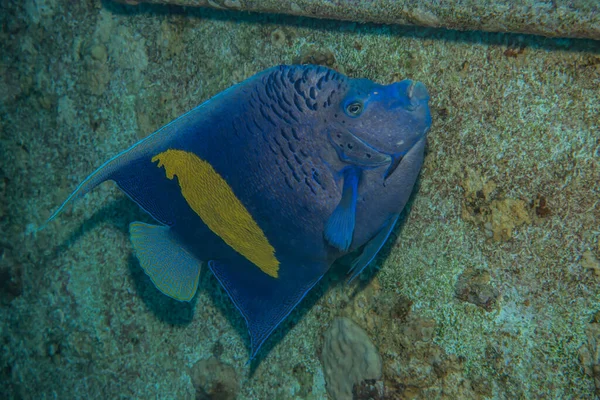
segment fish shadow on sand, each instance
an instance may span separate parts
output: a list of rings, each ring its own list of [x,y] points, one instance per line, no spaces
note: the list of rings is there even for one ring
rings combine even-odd
[[[483,43],[500,46],[537,48],[573,52],[585,51],[600,54],[600,46],[596,40],[579,38],[551,38],[538,35],[504,32],[462,31],[445,28],[439,28],[405,25],[385,25],[373,23],[362,23],[330,19],[312,18],[282,14],[251,12],[241,12],[233,10],[220,10],[203,7],[188,7],[171,4],[143,3],[136,5],[130,5],[118,3],[113,0],[101,0],[102,7],[115,14],[127,15],[169,16],[176,15],[183,16],[193,19],[201,19],[221,21],[235,21],[241,23],[253,23],[259,25],[276,24],[296,28],[309,28],[339,32],[349,32],[359,34],[366,33],[387,36],[428,39],[452,42],[469,43]]]
[[[179,301],[165,295],[158,290],[152,282],[150,277],[144,272],[133,252],[129,255],[128,264],[135,290],[146,306],[160,321],[175,326],[182,326],[189,325],[193,320],[195,314],[198,294],[198,291],[189,302]],[[205,275],[206,270],[202,270],[202,275]]]
[[[205,265],[202,269],[198,291],[190,302],[177,301],[161,293],[142,269],[132,250],[129,248],[128,266],[136,292],[145,305],[160,321],[175,326],[187,326],[193,321],[198,303],[198,293],[203,290],[210,298],[214,307],[218,309],[243,341],[245,350],[250,348],[250,339],[245,321],[217,280]],[[360,250],[343,257],[336,262],[324,277],[306,296],[301,302],[264,343],[256,356],[250,363],[250,378],[254,375],[259,365],[306,315],[333,286],[346,284],[347,273],[353,259],[359,254]],[[67,251],[73,243],[101,224],[109,224],[129,236],[129,223],[133,221],[154,222],[148,215],[125,195],[107,204],[81,223],[80,229],[73,231],[68,238],[55,248],[55,254]],[[403,228],[419,190],[421,180],[418,179],[407,203],[390,237],[373,262],[378,264],[390,254],[393,248],[393,244]],[[369,266],[354,282],[342,289],[350,291],[350,301],[367,286],[377,274],[378,268]],[[321,349],[315,348],[315,354],[319,354]],[[330,321],[321,320],[323,326]],[[314,343],[320,343],[317,338]],[[315,317],[320,320],[320,315]]]
[[[203,292],[209,296],[213,306],[218,309],[243,341],[244,349],[250,349],[250,339],[244,319],[205,263],[202,268],[198,290],[190,302],[177,301],[165,295],[158,290],[141,267],[131,247],[118,250],[129,252],[127,264],[136,293],[150,312],[162,322],[175,326],[187,326],[193,321],[197,306],[202,307],[198,302],[199,293]],[[153,219],[126,196],[122,196],[107,203],[88,218],[82,221],[78,229],[73,230],[65,240],[54,248],[53,256],[68,252],[74,242],[80,240],[91,231],[101,225],[107,225],[122,232],[124,236],[129,236],[129,224],[134,221],[154,223]],[[331,284],[331,279],[323,279],[307,296],[261,348],[261,350],[251,364],[252,372],[275,346],[314,305],[327,290]],[[102,242],[96,244],[102,247]]]
[[[74,242],[79,240],[90,231],[99,225],[108,223],[115,228],[127,234],[129,229],[128,227],[130,222],[136,219],[144,221],[150,218],[133,202],[123,195],[112,201],[107,202],[107,204],[93,213],[89,218],[83,219],[78,229],[72,231],[68,237],[61,243],[54,248],[54,254],[59,254],[68,250]],[[66,209],[65,212],[59,217],[63,219],[72,218]],[[82,207],[84,206],[76,203],[75,207]],[[57,222],[51,221],[50,224],[54,224]],[[98,243],[99,247],[103,243]]]
[[[195,310],[196,296],[189,302],[183,302],[177,301],[159,292],[140,266],[130,247],[126,249],[116,249],[115,251],[129,252],[128,265],[136,292],[146,306],[150,310],[162,321],[175,326],[188,325],[193,319]],[[73,243],[79,240],[99,225],[106,224],[122,232],[125,236],[129,236],[129,223],[135,221],[141,221],[149,223],[155,222],[141,208],[125,196],[121,196],[110,202],[92,214],[90,218],[83,220],[79,228],[75,230],[60,244],[54,250],[55,255],[67,252]],[[101,247],[103,243],[96,243]]]

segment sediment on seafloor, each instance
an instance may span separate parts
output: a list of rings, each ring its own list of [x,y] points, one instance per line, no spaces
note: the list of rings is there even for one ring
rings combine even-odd
[[[549,1],[527,0],[520,2],[513,2],[505,0],[458,0],[446,2],[435,0],[380,0],[376,2],[363,0],[339,0],[335,1],[313,0],[119,0],[128,4],[151,3],[165,3],[186,6],[197,6],[244,11],[286,14],[308,17],[388,24],[411,25],[462,30],[478,30],[494,32],[506,32],[530,34],[555,37],[587,38],[600,40],[600,2],[581,0],[570,1],[564,0]]]

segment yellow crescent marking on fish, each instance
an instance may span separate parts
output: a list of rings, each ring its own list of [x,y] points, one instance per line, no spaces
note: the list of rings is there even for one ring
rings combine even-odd
[[[170,149],[153,157],[152,162],[158,161],[159,168],[164,166],[167,178],[172,179],[177,176],[182,195],[188,204],[209,228],[232,248],[251,262],[271,277],[278,278],[279,262],[275,256],[275,250],[266,237],[264,233],[224,179],[214,169],[209,163],[201,159],[193,153],[180,150]]]

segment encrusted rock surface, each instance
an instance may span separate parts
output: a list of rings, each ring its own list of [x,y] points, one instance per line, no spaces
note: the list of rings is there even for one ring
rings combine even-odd
[[[217,387],[200,383],[193,367],[213,358],[234,372],[239,385],[237,399],[323,400],[327,395],[320,351],[327,326],[337,315],[351,318],[366,331],[383,358],[383,378],[354,386],[357,395],[378,396],[382,385],[386,398],[595,398],[593,348],[588,329],[600,302],[600,231],[598,133],[600,129],[600,41],[594,41],[387,26],[155,5],[125,6],[106,1],[26,0],[0,2],[0,389],[7,399],[134,398],[192,399]],[[265,344],[257,360],[247,366],[249,342],[243,320],[210,273],[202,278],[198,296],[190,303],[173,302],[156,291],[133,257],[127,227],[133,220],[152,221],[111,184],[101,185],[41,232],[35,230],[88,174],[103,162],[176,117],[232,85],[272,65],[312,61],[329,65],[353,77],[366,77],[385,84],[407,77],[422,81],[430,90],[433,121],[417,192],[382,252],[351,286],[341,284],[352,260],[333,268]],[[456,297],[457,281],[471,269],[489,272],[489,283],[503,295],[489,311]],[[487,275],[468,280],[470,299],[486,305]],[[516,210],[499,207],[504,200],[517,201]],[[586,348],[590,357],[581,359],[579,349]],[[490,218],[498,210],[497,226]]]
[[[474,304],[490,312],[497,304],[500,294],[498,290],[490,282],[490,273],[486,270],[467,268],[458,278],[456,286],[456,295],[458,299]]]
[[[583,37],[600,39],[600,6],[597,2],[586,0],[573,1],[565,0],[547,1],[465,0],[444,1],[430,0],[381,0],[377,1],[361,0],[340,0],[336,1],[310,0],[120,0],[129,4],[150,3],[167,3],[181,5],[210,7],[240,11],[249,11],[273,13],[283,13],[309,17],[393,24],[416,25],[464,30],[480,30],[496,32],[512,32],[534,34],[555,37]]]
[[[233,367],[220,362],[215,356],[208,359],[198,361],[191,369],[190,373],[193,384],[196,390],[196,400],[209,400],[213,399],[224,400],[236,400],[239,389],[239,380]]]
[[[333,320],[330,327],[326,332],[321,357],[327,385],[327,391],[334,400],[351,400],[354,386],[359,385],[366,380],[376,380],[382,377],[382,362],[381,357],[365,331],[350,319],[342,317]]]
[[[586,374],[593,379],[596,389],[596,395],[600,397],[600,312],[598,312],[595,317],[586,330],[587,340],[581,347],[579,350],[580,361],[584,368]]]

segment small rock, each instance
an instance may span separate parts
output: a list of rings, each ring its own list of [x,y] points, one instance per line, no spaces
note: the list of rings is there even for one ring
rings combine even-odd
[[[410,318],[402,325],[401,330],[402,335],[400,339],[406,347],[419,342],[427,343],[431,342],[435,334],[436,323],[433,319],[414,316]]]
[[[494,310],[501,292],[491,285],[490,280],[491,280],[489,272],[484,270],[476,270],[468,267],[459,277],[455,289],[455,294],[458,299],[472,303],[488,311]]]
[[[595,322],[590,324],[586,330],[587,339],[587,343],[584,343],[579,349],[579,359],[587,376],[593,379],[596,389],[596,395],[600,395],[600,323]]]
[[[551,209],[549,208],[548,203],[546,197],[540,194],[538,194],[532,203],[532,206],[535,211],[536,215],[541,218],[549,217],[552,213]]]
[[[104,63],[107,61],[108,57],[107,49],[104,45],[100,44],[97,44],[91,47],[90,53],[93,59],[98,61],[102,63]]]
[[[271,42],[274,46],[278,47],[282,47],[286,45],[287,43],[287,38],[285,32],[281,29],[275,29],[271,34]]]
[[[170,23],[165,20],[161,23],[160,30],[158,34],[157,41],[161,48],[163,57],[170,60],[178,56],[184,51],[185,43],[181,35],[181,31],[182,29],[180,25]]]
[[[329,67],[335,67],[336,61],[334,54],[331,50],[320,50],[313,48],[304,48],[299,57],[296,57],[293,61],[294,64],[310,64],[321,65]]]
[[[518,199],[494,199],[497,187],[495,183],[486,179],[473,170],[467,170],[461,185],[465,191],[461,215],[464,220],[471,222],[482,227],[486,235],[495,241],[506,241],[512,238],[514,229],[525,224],[531,224],[530,207],[525,201]],[[544,216],[549,215],[549,210],[541,212]],[[544,199],[544,207],[544,211],[547,207]]]
[[[495,200],[490,204],[491,214],[490,222],[492,223],[493,240],[498,241],[505,241],[511,238],[512,236],[513,229],[524,224],[530,224],[531,220],[527,211],[526,203],[524,201],[517,199],[505,199],[503,200]]]
[[[371,380],[365,380],[359,384],[355,384],[353,388],[353,400],[385,400],[385,393],[383,381]]]
[[[201,400],[210,400],[214,399],[225,400],[233,400],[237,397],[237,393],[239,389],[239,382],[234,369],[231,365],[225,364],[213,357],[208,359],[198,361],[190,370],[192,382],[196,390],[196,399]]]
[[[10,266],[6,266],[0,267],[0,304],[7,304],[23,294],[22,268],[17,264],[13,264]]]
[[[85,74],[86,82],[87,86],[92,94],[99,96],[103,94],[106,90],[110,81],[111,77],[110,71],[108,66],[106,63],[102,63],[98,61],[93,61],[88,64],[88,69]]]
[[[401,323],[406,322],[410,314],[413,303],[409,298],[403,295],[390,292],[386,292],[381,295],[375,297],[374,309],[376,314],[385,319],[391,319]]]
[[[224,0],[226,1],[222,4],[226,7],[232,9],[241,9],[242,7],[240,0]]]
[[[326,332],[322,354],[322,359],[327,385],[327,391],[334,400],[352,399],[354,386],[366,380],[379,380],[382,375],[382,360],[377,350],[367,335],[365,331],[348,318],[336,318]]]
[[[600,262],[592,251],[587,250],[583,254],[581,260],[581,264],[583,268],[587,269],[592,271],[596,277],[600,277]]]

